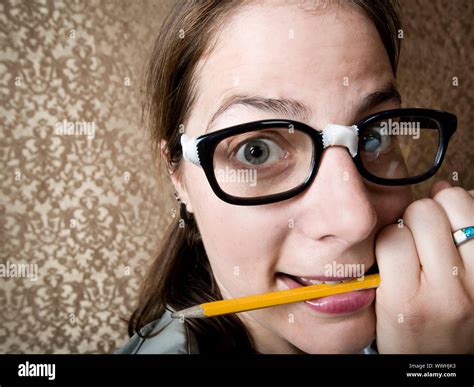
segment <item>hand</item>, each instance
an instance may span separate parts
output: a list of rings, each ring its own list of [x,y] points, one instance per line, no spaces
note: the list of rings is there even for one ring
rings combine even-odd
[[[375,253],[381,277],[381,284],[376,293],[376,332],[377,346],[380,353],[474,353],[474,239],[456,247],[452,238],[452,233],[461,228],[474,225],[474,191],[467,191],[459,187],[452,187],[446,181],[434,185],[428,198],[413,202],[406,209],[403,216],[403,226],[391,225],[381,230],[375,242]]]

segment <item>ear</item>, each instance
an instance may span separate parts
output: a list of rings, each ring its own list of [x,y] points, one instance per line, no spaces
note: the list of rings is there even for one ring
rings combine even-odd
[[[187,191],[184,176],[184,163],[180,163],[177,168],[173,171],[170,167],[169,158],[169,149],[165,140],[161,140],[160,145],[161,158],[165,161],[169,175],[175,190],[178,196],[182,203],[186,205],[186,210],[191,213],[193,212],[192,208]]]

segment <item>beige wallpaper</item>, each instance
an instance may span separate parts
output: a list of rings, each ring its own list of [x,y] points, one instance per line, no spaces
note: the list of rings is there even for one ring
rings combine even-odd
[[[135,0],[92,1],[88,0],[0,0],[0,245],[0,264],[23,278],[0,276],[0,353],[108,353],[127,341],[126,324],[121,320],[131,312],[138,285],[166,224],[170,221],[176,209],[168,190],[156,180],[143,130],[140,125],[140,78],[147,53],[171,1]],[[474,176],[466,161],[472,160],[473,132],[469,125],[473,120],[472,104],[474,91],[472,45],[474,38],[471,23],[474,3],[469,0],[403,0],[405,25],[399,84],[407,106],[442,108],[457,113],[461,124],[448,153],[448,159],[439,177],[451,177],[455,171],[460,184],[473,189]]]

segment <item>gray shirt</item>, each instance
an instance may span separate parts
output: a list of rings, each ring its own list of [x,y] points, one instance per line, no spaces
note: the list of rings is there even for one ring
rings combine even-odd
[[[199,353],[199,351],[196,337],[186,324],[177,319],[171,318],[171,312],[166,310],[161,318],[148,324],[141,329],[142,336],[157,335],[146,339],[141,337],[136,334],[131,338],[127,344],[116,352],[118,354],[194,354]]]
[[[116,352],[118,354],[198,354],[199,350],[196,337],[187,325],[179,320],[171,318],[171,312],[167,310],[160,319],[153,321],[142,328],[141,332],[143,336],[156,335],[147,339],[141,337],[136,334],[131,338],[127,344]],[[377,354],[374,341],[369,347],[364,348],[361,354]]]

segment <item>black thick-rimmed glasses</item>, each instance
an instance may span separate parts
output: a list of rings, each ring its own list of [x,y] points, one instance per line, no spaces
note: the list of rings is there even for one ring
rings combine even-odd
[[[225,202],[237,205],[261,205],[286,200],[304,191],[313,181],[317,173],[323,151],[329,146],[339,145],[347,147],[360,174],[369,181],[377,184],[393,186],[419,183],[433,176],[440,167],[446,153],[449,141],[456,129],[457,120],[455,115],[440,110],[407,108],[382,111],[364,118],[352,126],[329,124],[321,132],[303,123],[291,120],[273,119],[256,121],[234,126],[196,137],[190,137],[183,133],[181,139],[184,158],[203,168],[210,185],[217,196]]]

